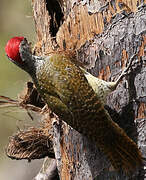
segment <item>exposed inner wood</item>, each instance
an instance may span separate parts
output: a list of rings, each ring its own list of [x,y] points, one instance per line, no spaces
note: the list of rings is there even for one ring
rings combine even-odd
[[[101,34],[107,25],[111,23],[112,18],[121,12],[125,11],[126,13],[135,12],[137,11],[137,7],[141,4],[141,0],[130,0],[126,1],[122,0],[112,1],[104,1],[105,8],[98,4],[99,11],[95,11],[94,13],[89,13],[89,7],[81,4],[79,0],[78,4],[73,6],[71,10],[66,8],[68,2],[59,0],[43,1],[38,0],[33,2],[34,6],[34,17],[35,21],[38,40],[36,47],[38,54],[41,50],[44,54],[49,53],[53,51],[56,46],[56,40],[57,42],[57,46],[60,50],[69,49],[73,49],[78,50],[87,40],[91,40],[96,34]],[[68,12],[64,19],[65,10]],[[45,43],[47,39],[47,44]],[[41,3],[41,6],[38,4]],[[103,1],[102,4],[103,6]],[[37,14],[36,12],[37,9]]]

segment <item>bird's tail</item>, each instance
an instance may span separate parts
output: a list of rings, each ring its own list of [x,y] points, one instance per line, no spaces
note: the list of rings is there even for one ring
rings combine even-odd
[[[141,153],[138,148],[138,147],[134,141],[128,137],[124,131],[115,123],[113,121],[112,125],[112,129],[109,130],[108,137],[104,137],[106,138],[105,140],[106,144],[103,145],[107,147],[103,149],[106,155],[107,155],[111,162],[113,167],[117,170],[120,171],[122,170],[127,174],[136,170],[137,168],[142,166],[142,157]]]

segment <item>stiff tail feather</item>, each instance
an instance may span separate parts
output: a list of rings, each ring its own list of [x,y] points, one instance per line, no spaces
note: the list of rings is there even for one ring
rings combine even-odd
[[[138,168],[142,166],[143,162],[142,161],[142,157],[141,153],[138,148],[138,147],[134,141],[128,137],[124,131],[117,125],[114,123],[115,124],[114,129],[113,127],[114,132],[109,132],[113,135],[110,136],[113,137],[113,145],[107,145],[106,152],[105,152],[108,157],[110,160],[114,169],[118,170],[119,171],[123,170],[126,174],[129,174],[134,171]]]

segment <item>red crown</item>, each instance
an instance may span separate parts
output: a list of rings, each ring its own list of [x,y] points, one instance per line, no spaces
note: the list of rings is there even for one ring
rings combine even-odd
[[[5,47],[5,51],[8,57],[14,61],[18,63],[23,63],[20,56],[19,48],[21,41],[25,38],[23,37],[14,37],[10,39],[7,43]]]

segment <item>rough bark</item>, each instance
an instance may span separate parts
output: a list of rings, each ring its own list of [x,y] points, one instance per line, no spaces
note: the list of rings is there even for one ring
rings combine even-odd
[[[146,102],[146,58],[145,54],[146,38],[146,1],[142,0],[114,0],[108,1],[104,0],[100,1],[91,0],[91,1],[86,0],[82,1],[78,0],[34,0],[32,1],[37,37],[38,41],[34,49],[34,53],[41,55],[52,53],[53,51],[72,50],[76,51],[78,60],[84,62],[91,73],[96,76],[105,80],[110,81],[114,79],[119,75],[121,71],[126,65],[130,57],[134,54],[138,55],[134,61],[130,73],[122,82],[115,91],[108,96],[106,107],[110,114],[113,120],[117,122],[138,145],[142,152],[144,157],[146,158],[146,120],[145,116]],[[109,169],[110,164],[108,161],[92,142],[77,132],[65,123],[55,120],[52,125],[54,130],[54,148],[60,179],[66,180],[75,179],[79,180],[86,179],[102,178],[106,179],[110,176],[114,176],[114,179],[122,178],[127,179],[123,175],[119,175],[115,173],[103,174],[105,170]],[[132,178],[144,179],[144,169],[135,173]]]

